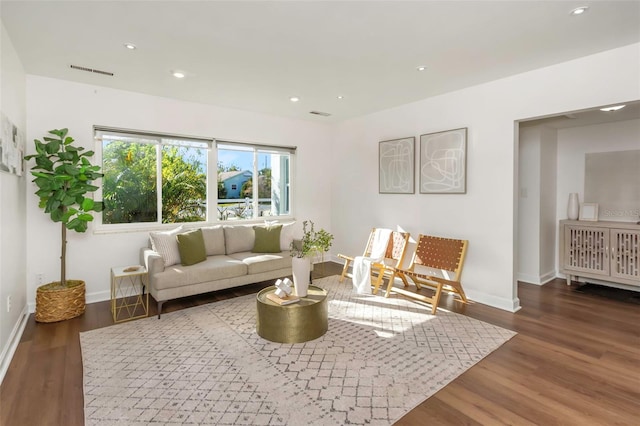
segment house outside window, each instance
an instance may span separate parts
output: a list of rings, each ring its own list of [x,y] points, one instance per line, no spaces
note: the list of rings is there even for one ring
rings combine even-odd
[[[291,196],[291,165],[294,154],[295,148],[278,147],[217,141],[218,169],[218,219],[223,221],[230,220],[255,219],[265,217],[290,216]]]

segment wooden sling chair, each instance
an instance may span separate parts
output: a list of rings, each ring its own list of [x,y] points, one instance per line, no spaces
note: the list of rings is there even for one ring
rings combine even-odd
[[[372,293],[376,294],[385,276],[392,280],[395,268],[402,266],[410,235],[409,233],[393,231],[390,235],[384,258],[381,262],[374,262],[371,266],[372,284],[374,287]],[[338,257],[345,260],[344,267],[339,281],[343,282],[345,277],[352,277],[348,270],[351,263],[355,258],[338,253]],[[363,254],[364,257],[370,257],[375,235],[377,228],[373,228],[371,232]]]
[[[434,289],[436,293],[431,297],[403,289],[393,287],[393,276],[388,285],[385,296],[388,297],[391,291],[432,304],[432,314],[435,316],[440,299],[443,290],[455,293],[466,303],[467,299],[460,281],[468,244],[468,240],[462,240],[443,238],[425,235],[420,235],[415,254],[408,269],[394,268],[395,275],[401,278],[406,288],[409,284],[407,278],[411,279],[419,290],[423,284]]]

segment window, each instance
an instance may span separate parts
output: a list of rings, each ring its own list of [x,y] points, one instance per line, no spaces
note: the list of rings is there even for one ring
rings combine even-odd
[[[96,127],[97,160],[102,162],[103,180],[100,195],[104,203],[102,225],[220,221],[258,219],[267,217],[291,215],[291,164],[295,148],[268,146],[190,138]],[[207,165],[218,163],[216,169]],[[217,182],[217,190],[211,182]]]
[[[96,130],[96,136],[101,142],[102,166],[102,197],[104,204],[102,224],[199,222],[207,220],[207,177],[208,149],[211,141],[117,132],[105,130]]]
[[[292,156],[296,148],[276,147],[217,141],[218,190],[218,219],[224,221],[229,220],[258,219],[256,218],[290,215],[291,195],[290,191],[291,167]]]

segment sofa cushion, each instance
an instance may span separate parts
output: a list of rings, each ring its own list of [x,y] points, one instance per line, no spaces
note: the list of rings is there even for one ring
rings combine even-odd
[[[229,256],[234,259],[240,261],[248,267],[248,274],[255,274],[272,271],[280,269],[291,268],[291,257],[289,251],[284,251],[280,253],[259,254],[250,252],[245,252],[235,253]]]
[[[248,266],[240,260],[231,258],[224,255],[208,256],[205,261],[189,266],[176,265],[168,267],[162,272],[154,275],[155,286],[157,290],[186,286],[211,281],[239,277],[247,274]]]
[[[280,236],[280,247],[282,251],[286,250],[290,250],[294,237],[294,227],[295,222],[290,223],[282,224],[282,228]]]
[[[202,230],[200,229],[190,231],[176,235],[182,266],[192,265],[204,261],[207,257]]]
[[[255,237],[255,233],[252,226],[242,225],[226,225],[223,227],[224,231],[226,252],[227,255],[239,252],[246,252],[251,251],[254,245]]]
[[[282,228],[282,225],[272,225],[268,226],[258,225],[253,226],[255,234],[255,240],[252,252],[257,253],[281,253],[280,242],[280,236]]]
[[[220,255],[225,255],[225,242],[224,231],[222,225],[216,225],[218,226],[205,227],[201,227],[207,256]]]
[[[182,225],[176,228],[168,231],[156,231],[150,232],[150,237],[152,249],[161,255],[165,263],[165,267],[180,263],[180,255],[176,238],[176,235],[182,232]]]

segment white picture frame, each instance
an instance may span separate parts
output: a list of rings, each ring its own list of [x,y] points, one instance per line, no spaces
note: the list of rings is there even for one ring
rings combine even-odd
[[[580,207],[579,220],[582,221],[598,221],[598,203],[582,203]]]

